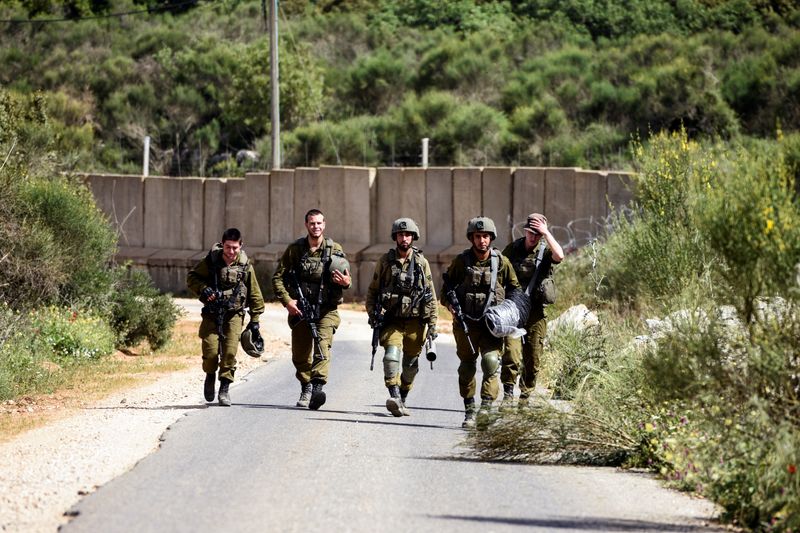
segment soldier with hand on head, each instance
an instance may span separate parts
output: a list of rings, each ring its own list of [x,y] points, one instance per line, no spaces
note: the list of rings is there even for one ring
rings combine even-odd
[[[467,223],[467,237],[472,247],[465,250],[453,259],[446,272],[441,295],[454,317],[453,332],[456,342],[457,354],[461,362],[458,369],[460,394],[464,400],[465,412],[463,427],[473,427],[476,422],[476,407],[475,402],[477,361],[480,356],[483,375],[480,392],[482,409],[488,409],[499,394],[498,375],[505,340],[493,336],[484,319],[486,309],[503,301],[506,291],[520,287],[515,274],[508,260],[491,244],[496,238],[495,223],[488,217],[475,217]],[[448,298],[448,293],[456,299]]]
[[[351,285],[349,265],[341,245],[324,236],[325,222],[323,213],[317,209],[310,209],[305,216],[306,235],[289,245],[283,254],[272,278],[273,289],[277,297],[287,309],[292,341],[292,358],[301,387],[301,394],[295,406],[317,410],[326,402],[326,393],[322,390],[328,379],[332,343],[334,334],[341,321],[336,307],[343,301],[342,291]]]
[[[501,379],[504,391],[503,403],[507,405],[513,401],[515,384],[519,375],[520,395],[520,405],[526,405],[534,391],[546,333],[546,319],[545,306],[555,302],[555,286],[552,278],[554,266],[560,263],[564,257],[564,252],[549,230],[546,217],[538,213],[530,213],[524,227],[525,235],[506,246],[502,253],[510,261],[521,285],[530,295],[531,306],[527,321],[524,326],[526,333],[522,338],[507,338],[506,347],[502,362]]]
[[[411,244],[420,238],[417,224],[411,218],[400,218],[393,222],[391,236],[396,245],[378,260],[366,297],[366,305],[372,327],[379,328],[379,341],[384,350],[383,364],[384,370],[384,381],[389,394],[386,404],[387,409],[396,417],[410,414],[406,406],[406,399],[419,369],[419,357],[427,337],[435,338],[438,310],[429,263],[420,250]]]
[[[220,405],[231,406],[229,386],[233,380],[236,367],[236,356],[241,334],[241,339],[245,347],[259,345],[263,351],[263,343],[259,331],[259,317],[264,311],[264,302],[254,269],[242,247],[241,232],[235,228],[229,228],[223,233],[221,242],[214,245],[205,258],[196,265],[187,275],[187,287],[196,294],[204,305],[201,314],[202,318],[199,333],[202,343],[203,370],[206,374],[203,397],[209,402],[214,400],[216,375],[218,369],[220,385],[218,399]],[[250,321],[244,334],[242,333],[245,309],[249,309]],[[261,355],[259,353],[248,350],[249,355]]]

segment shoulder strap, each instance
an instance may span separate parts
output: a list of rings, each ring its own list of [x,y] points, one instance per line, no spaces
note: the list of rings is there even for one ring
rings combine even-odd
[[[497,282],[500,260],[500,255],[496,248],[491,248],[491,273],[489,294],[486,301],[486,305],[484,307],[484,311],[491,305],[494,300]]]
[[[535,261],[535,269],[534,274],[531,279],[525,291],[525,292],[529,297],[531,295],[535,287],[542,278],[542,274],[544,263],[543,258],[547,247],[546,243],[542,243],[539,248],[539,252]]]

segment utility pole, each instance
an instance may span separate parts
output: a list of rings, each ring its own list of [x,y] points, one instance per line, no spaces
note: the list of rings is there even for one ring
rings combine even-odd
[[[269,16],[270,50],[271,110],[271,136],[272,154],[271,169],[281,169],[280,137],[279,90],[279,70],[278,37],[277,4],[278,0],[270,0]]]

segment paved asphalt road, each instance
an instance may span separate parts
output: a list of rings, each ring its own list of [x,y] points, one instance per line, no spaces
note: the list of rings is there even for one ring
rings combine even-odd
[[[557,467],[474,461],[462,446],[462,404],[457,392],[456,360],[452,338],[439,338],[439,360],[433,373],[424,361],[409,400],[412,417],[393,418],[386,410],[379,355],[374,372],[369,372],[369,332],[362,313],[344,311],[342,325],[335,338],[327,404],[318,412],[293,407],[300,390],[288,354],[260,368],[231,388],[233,407],[200,406],[165,432],[161,448],[130,471],[81,501],[72,511],[76,517],[62,529],[67,532],[352,531],[356,532],[455,531],[712,531],[706,520],[713,510],[709,503],[661,488],[650,476],[604,468]],[[287,334],[284,315],[266,325]]]

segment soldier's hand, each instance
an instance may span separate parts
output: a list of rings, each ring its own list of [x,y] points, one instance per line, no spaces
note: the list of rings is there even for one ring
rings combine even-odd
[[[290,316],[301,316],[302,318],[302,313],[298,307],[297,305],[297,301],[295,300],[290,300],[286,305],[286,307]]]
[[[349,286],[351,282],[351,277],[347,269],[343,273],[338,270],[333,270],[331,276],[333,281],[338,284],[345,287]]]
[[[218,293],[212,286],[207,286],[201,293],[200,298],[203,303],[207,303],[212,302],[218,297]]]
[[[248,328],[255,332],[258,332],[260,328],[260,326],[258,322],[254,322],[250,321],[248,325]]]
[[[436,330],[436,324],[434,323],[429,323],[428,326],[428,334],[432,340],[437,338],[438,334]]]

